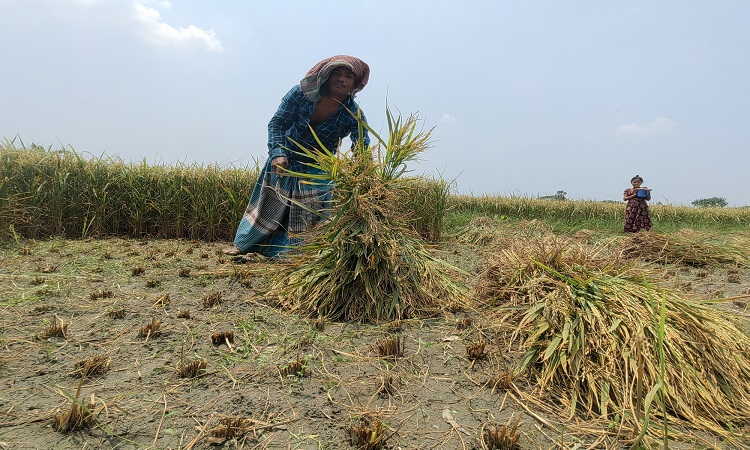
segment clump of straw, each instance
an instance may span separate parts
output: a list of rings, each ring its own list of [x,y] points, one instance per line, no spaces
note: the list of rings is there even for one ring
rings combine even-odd
[[[513,223],[501,218],[500,219],[486,216],[477,216],[466,225],[459,230],[455,238],[460,242],[471,244],[491,251],[506,247],[519,238],[532,238],[549,235],[552,231],[550,226],[536,219],[530,220],[523,220]]]
[[[483,246],[491,243],[497,240],[503,235],[502,230],[502,222],[498,219],[486,216],[477,216],[471,220],[468,224],[461,228],[456,235],[456,239],[460,242],[466,243],[479,246]]]
[[[492,255],[478,285],[478,292],[495,310],[495,320],[512,325],[516,330],[513,337],[523,353],[517,373],[530,373],[536,378],[539,390],[553,398],[573,415],[610,419],[619,414],[624,428],[636,433],[647,406],[647,392],[660,388],[664,394],[662,403],[668,416],[659,419],[726,435],[730,429],[747,424],[750,416],[750,339],[725,312],[713,308],[706,302],[689,301],[655,282],[653,270],[609,255],[604,247],[589,247],[552,235],[531,240],[525,239]],[[664,307],[664,322],[659,321]]]
[[[622,250],[625,254],[651,261],[662,263],[675,263],[699,267],[717,264],[731,263],[750,268],[750,239],[741,235],[722,235],[703,231],[699,232],[687,229],[683,229],[673,233],[645,232],[633,234],[626,239],[622,246]]]
[[[300,152],[315,161],[310,164],[323,172],[315,175],[296,173],[290,175],[308,178],[308,182],[335,183],[332,217],[321,226],[302,236],[304,243],[277,272],[271,282],[269,294],[290,309],[311,317],[323,317],[334,320],[351,320],[363,322],[386,322],[404,318],[435,316],[449,302],[462,301],[465,289],[448,275],[456,270],[430,254],[426,245],[409,224],[410,218],[400,200],[411,183],[402,183],[402,176],[406,171],[406,163],[413,160],[428,147],[430,132],[417,132],[417,120],[413,115],[404,121],[394,118],[388,110],[389,136],[386,141],[368,127],[379,143],[374,148],[362,149],[357,145],[352,152],[334,154],[327,149],[315,150],[301,148]]]

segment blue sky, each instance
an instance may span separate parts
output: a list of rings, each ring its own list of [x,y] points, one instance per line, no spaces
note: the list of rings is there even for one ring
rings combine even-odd
[[[266,157],[266,125],[283,95],[319,60],[337,54],[354,54],[371,66],[370,84],[356,97],[375,129],[384,131],[386,104],[403,115],[418,114],[426,129],[433,128],[434,143],[413,171],[456,180],[457,193],[476,195],[551,195],[562,189],[573,199],[620,200],[632,176],[639,173],[653,190],[653,202],[688,205],[697,198],[725,197],[733,207],[750,204],[750,1],[635,0],[629,1],[377,0],[324,1],[234,0],[0,0],[0,53],[4,61],[1,79],[0,136],[54,148],[71,146],[83,154],[159,164],[187,163],[247,165]]]

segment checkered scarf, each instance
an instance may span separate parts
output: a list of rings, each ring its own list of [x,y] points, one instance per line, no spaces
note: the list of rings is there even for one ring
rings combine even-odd
[[[356,80],[356,85],[351,95],[352,97],[364,88],[369,79],[369,66],[363,61],[353,56],[341,55],[331,57],[319,62],[312,68],[307,73],[300,83],[301,87],[306,99],[311,102],[317,102],[320,98],[320,89],[326,82],[332,70],[337,67],[344,67],[350,70],[355,74]]]

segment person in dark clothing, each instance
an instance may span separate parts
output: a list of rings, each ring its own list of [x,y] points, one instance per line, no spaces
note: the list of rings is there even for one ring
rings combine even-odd
[[[285,175],[285,169],[298,173],[319,173],[317,169],[306,164],[306,157],[299,154],[297,144],[309,148],[320,148],[320,144],[335,154],[343,138],[349,137],[353,145],[358,142],[365,148],[370,145],[367,129],[360,126],[359,120],[367,122],[354,99],[355,94],[364,88],[369,78],[369,66],[363,61],[352,56],[338,55],[319,62],[283,98],[279,107],[268,124],[268,148],[269,156],[256,184],[235,235],[233,246],[223,250],[225,254],[234,256],[254,252],[273,257],[279,256],[297,242],[288,234],[301,232],[313,227],[322,220],[318,212],[330,207],[332,184],[310,183],[297,176]]]
[[[648,202],[651,198],[651,189],[642,186],[644,180],[638,174],[631,179],[632,188],[625,189],[623,196],[623,200],[627,202],[626,206],[624,222],[624,232],[637,232],[641,230],[649,231],[652,227],[652,222],[649,213]]]

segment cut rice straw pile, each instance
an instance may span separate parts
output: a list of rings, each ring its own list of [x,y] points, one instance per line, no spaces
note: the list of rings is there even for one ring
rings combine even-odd
[[[552,230],[550,226],[536,219],[511,222],[501,219],[484,216],[477,216],[471,220],[468,224],[461,228],[455,237],[457,241],[477,246],[492,251],[505,246],[521,237],[527,237],[534,238],[551,234]]]
[[[633,234],[625,240],[622,249],[625,254],[654,262],[683,264],[698,267],[711,265],[731,263],[750,268],[750,237],[741,234],[729,235],[715,234],[703,231],[699,232],[687,229],[683,229],[673,233],[641,232]]]
[[[494,242],[501,238],[503,234],[503,224],[501,220],[485,216],[477,216],[471,220],[468,224],[461,228],[455,237],[457,241],[478,246],[485,246]]]
[[[328,319],[377,323],[407,318],[438,316],[446,307],[458,307],[465,302],[465,288],[451,277],[459,270],[430,255],[425,242],[408,226],[409,218],[399,201],[410,184],[402,182],[401,177],[406,171],[405,165],[428,147],[430,133],[416,132],[417,119],[413,116],[402,122],[401,118],[396,119],[388,113],[390,137],[386,141],[369,129],[379,142],[376,147],[364,150],[356,146],[352,152],[334,154],[326,149],[321,151],[306,149],[299,150],[316,162],[312,165],[324,173],[317,175],[297,174],[315,182],[335,182],[332,218],[319,227],[302,236],[304,244],[288,258],[273,277],[267,294],[289,309],[309,317],[324,317]]]
[[[667,418],[654,406],[650,411],[652,420],[713,432],[725,438],[748,424],[750,417],[750,339],[726,312],[712,308],[709,303],[685,300],[677,293],[657,284],[655,269],[610,255],[605,246],[589,247],[551,234],[543,237],[519,240],[491,256],[477,287],[478,295],[493,309],[495,323],[514,327],[513,340],[523,355],[518,367],[518,373],[530,373],[536,380],[541,408],[549,397],[579,419],[620,420],[621,432],[637,434],[648,402],[647,393],[652,397],[663,378]],[[660,373],[659,333],[663,336],[664,374]],[[661,328],[659,320],[663,301],[665,309],[665,325]],[[651,426],[646,437],[653,437],[661,431]]]

